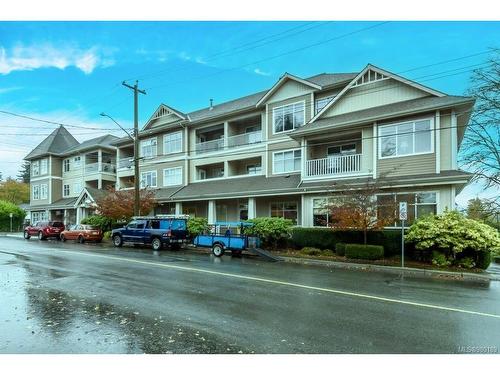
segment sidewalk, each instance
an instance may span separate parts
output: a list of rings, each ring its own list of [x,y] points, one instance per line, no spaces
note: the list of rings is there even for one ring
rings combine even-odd
[[[23,238],[23,232],[0,232],[0,236],[10,237],[19,238]]]

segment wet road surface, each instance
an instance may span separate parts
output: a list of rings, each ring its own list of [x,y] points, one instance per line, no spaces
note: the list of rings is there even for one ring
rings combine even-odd
[[[496,352],[500,349],[500,282],[474,284],[458,281],[406,278],[386,273],[345,270],[285,263],[270,263],[254,258],[220,258],[183,251],[154,253],[150,250],[129,248],[115,249],[103,245],[79,244],[0,237],[0,353],[457,353],[469,350]]]

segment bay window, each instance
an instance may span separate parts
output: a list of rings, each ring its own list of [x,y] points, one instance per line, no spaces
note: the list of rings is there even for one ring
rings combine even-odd
[[[432,130],[433,124],[432,119],[425,119],[395,124],[379,126],[379,158],[386,158],[413,155],[429,153],[433,152],[434,142],[433,143]]]
[[[277,152],[273,153],[273,173],[279,173],[296,172],[301,170],[301,150],[300,149],[296,150],[292,150],[281,152]]]
[[[297,128],[303,125],[305,120],[305,114],[304,109],[305,107],[304,102],[300,102],[273,108],[273,115],[274,133],[279,133],[289,131]]]
[[[32,199],[35,200],[39,200],[40,198],[40,190],[39,185],[33,185],[32,188]]]
[[[48,184],[41,184],[40,187],[40,199],[47,199],[48,197]]]
[[[38,160],[31,163],[32,175],[34,176],[38,176],[40,173],[40,164],[39,160]]]
[[[40,174],[47,174],[48,172],[48,159],[44,159],[40,160]]]

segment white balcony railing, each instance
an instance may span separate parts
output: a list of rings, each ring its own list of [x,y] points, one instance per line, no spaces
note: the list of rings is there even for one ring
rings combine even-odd
[[[345,175],[357,173],[361,171],[361,154],[352,154],[354,155],[333,156],[321,159],[307,160],[306,165],[305,177],[307,178],[340,175]]]
[[[258,130],[260,131],[251,132],[237,135],[228,137],[228,147],[234,147],[255,144],[253,143],[258,143],[262,141],[262,131]]]
[[[132,168],[134,165],[133,156],[129,156],[131,157],[124,157],[124,158],[119,160],[118,165],[118,169],[127,168]]]
[[[108,163],[92,163],[88,164],[85,164],[85,174],[89,174],[102,172],[109,173],[116,173],[116,168],[114,164]],[[101,164],[100,166],[99,168],[99,164]]]
[[[89,164],[85,164],[85,172],[86,174],[91,173],[97,173],[99,169],[99,163],[91,163]]]
[[[211,152],[215,152],[224,148],[224,139],[217,139],[215,140],[197,143],[195,147],[196,153],[198,154]]]

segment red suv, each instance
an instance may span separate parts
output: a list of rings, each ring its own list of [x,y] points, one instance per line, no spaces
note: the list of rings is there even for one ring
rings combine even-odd
[[[57,238],[59,241],[61,232],[64,231],[65,227],[63,223],[58,221],[41,221],[36,223],[25,228],[24,233],[24,238],[29,240],[31,236],[37,236],[39,240],[44,240],[50,237]]]

